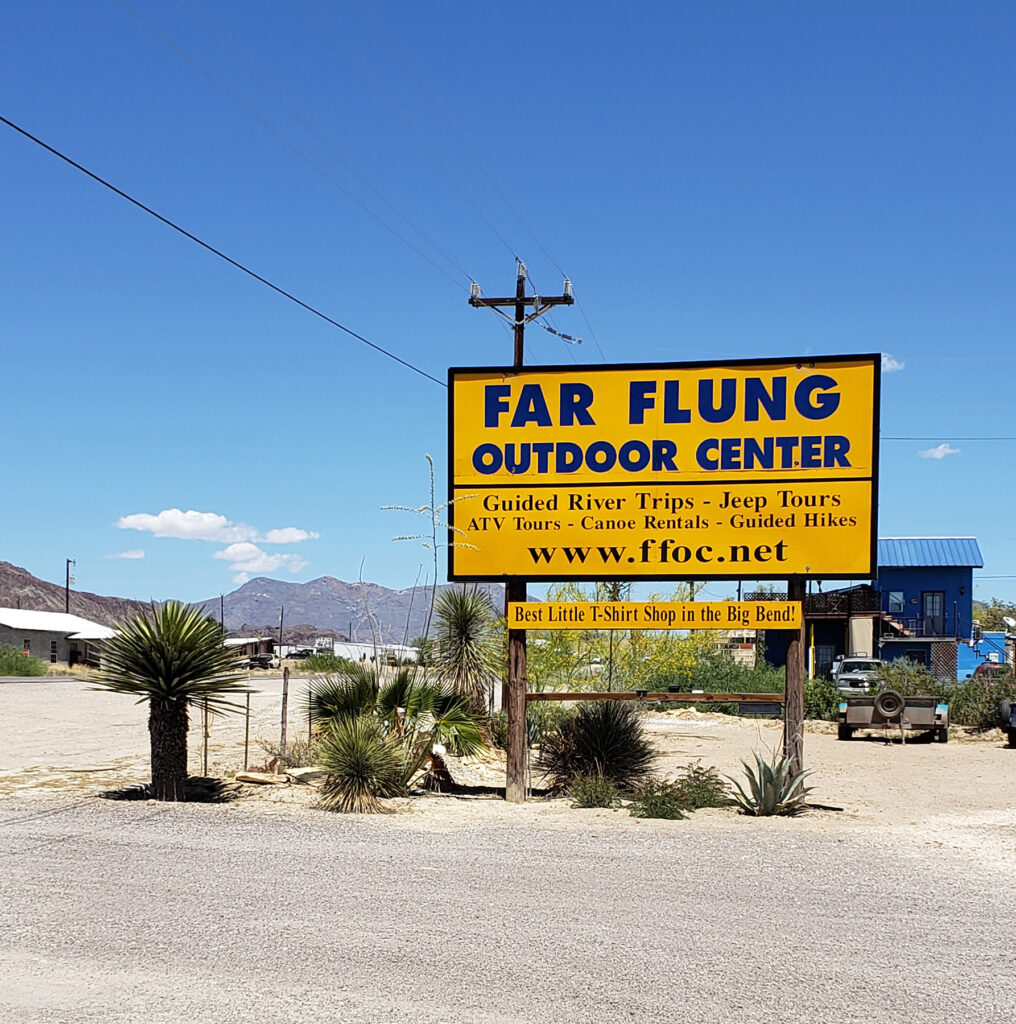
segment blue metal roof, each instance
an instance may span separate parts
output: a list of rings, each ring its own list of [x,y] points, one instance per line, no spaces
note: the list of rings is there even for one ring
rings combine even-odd
[[[976,539],[971,537],[900,537],[896,538],[878,538],[877,543],[877,562],[879,567],[983,567],[983,559]]]

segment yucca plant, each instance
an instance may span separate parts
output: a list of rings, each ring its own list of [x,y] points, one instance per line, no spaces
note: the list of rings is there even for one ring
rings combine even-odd
[[[755,763],[754,767],[742,759],[748,789],[744,789],[736,779],[730,778],[735,788],[734,801],[743,813],[754,816],[794,815],[806,809],[808,796],[812,787],[804,786],[804,781],[811,771],[793,772],[790,760],[773,749],[766,760],[758,751],[754,751]]]
[[[324,809],[352,813],[376,813],[385,810],[380,798],[398,796],[404,792],[405,759],[403,746],[384,731],[382,724],[373,717],[359,716],[340,720],[321,742],[319,750],[320,763],[328,772],[321,788],[321,805]]]
[[[557,793],[566,790],[575,778],[594,776],[611,780],[621,791],[633,791],[648,779],[657,756],[645,732],[640,715],[633,706],[614,701],[591,701],[580,704],[576,714],[543,736],[536,765]]]
[[[376,667],[350,663],[334,676],[312,678],[306,701],[307,712],[326,740],[333,739],[331,748],[323,747],[322,766],[329,770],[328,790],[332,795],[323,804],[331,809],[344,810],[347,802],[368,811],[380,809],[379,798],[405,793],[421,773],[430,769],[438,771],[445,766],[434,746],[442,743],[459,754],[474,754],[484,746],[483,720],[469,711],[467,699],[446,685],[429,680],[414,667],[403,666],[388,680],[383,680]],[[370,736],[383,738],[398,754],[399,767],[397,784],[377,777],[373,801],[364,795],[371,785],[371,772],[362,770],[371,745]],[[348,801],[337,795],[345,789],[351,794]],[[370,723],[353,732],[353,723]]]
[[[100,672],[94,687],[134,695],[140,703],[148,701],[151,752],[152,796],[155,800],[186,801],[188,707],[205,703],[214,711],[236,711],[241,709],[226,696],[250,691],[244,683],[247,676],[239,672],[236,652],[222,645],[226,636],[218,621],[180,602],[169,601],[160,606],[153,602],[150,610],[124,621],[116,635],[102,643]]]
[[[495,626],[496,617],[488,594],[476,589],[455,588],[439,592],[434,607],[436,621],[434,662],[440,679],[469,701],[470,709],[478,714],[488,710],[489,698],[493,691],[493,683],[500,671],[500,645]]]

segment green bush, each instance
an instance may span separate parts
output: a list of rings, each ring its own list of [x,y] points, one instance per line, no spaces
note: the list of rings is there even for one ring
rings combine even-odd
[[[314,766],[318,764],[318,743],[301,738],[295,738],[287,742],[285,754],[282,754],[279,743],[259,736],[256,742],[261,749],[272,759],[277,759],[279,768],[292,768]]]
[[[599,776],[579,776],[572,780],[568,788],[568,793],[572,800],[572,806],[576,808],[613,808],[619,803],[620,795],[617,785],[610,780]]]
[[[598,776],[612,780],[622,791],[634,791],[647,780],[657,756],[645,731],[638,708],[616,700],[579,703],[577,711],[556,729],[545,734],[536,761],[536,766],[548,780],[555,791],[565,791],[578,776]]]
[[[820,679],[805,680],[804,693],[804,718],[810,720],[824,720],[831,721],[837,718],[839,704],[844,697],[830,680]]]
[[[978,729],[989,729],[998,726],[998,704],[1003,699],[1016,700],[1016,678],[1011,674],[999,677],[979,676],[960,682],[936,678],[927,668],[901,659],[884,665],[879,674],[877,690],[892,689],[904,696],[924,695],[933,696],[949,704],[951,723]]]
[[[318,652],[304,659],[299,663],[299,674],[320,674],[325,675],[339,672],[353,663],[348,659],[329,652]]]
[[[574,709],[561,702],[530,702],[527,707],[526,734],[528,747],[538,747],[547,733],[557,729],[575,714]],[[491,745],[499,749],[507,749],[507,714],[503,711],[498,711],[489,717],[487,724]]]
[[[686,795],[678,783],[673,783],[662,780],[652,780],[644,785],[637,791],[629,808],[631,814],[636,817],[675,820],[685,819],[687,815]]]
[[[18,676],[25,677],[44,676],[47,671],[47,664],[40,659],[32,657],[26,657],[23,651],[11,645],[0,644],[0,676]]]
[[[689,810],[694,810],[707,807],[719,807],[726,806],[731,802],[724,779],[712,768],[703,768],[699,759],[682,768],[672,785],[677,796],[682,802],[682,806]]]
[[[988,676],[976,677],[958,684],[944,699],[950,703],[950,721],[955,724],[968,726],[977,729],[990,729],[999,725],[998,708],[1000,702],[1004,699],[1016,702],[1016,679],[1011,675],[992,678]]]

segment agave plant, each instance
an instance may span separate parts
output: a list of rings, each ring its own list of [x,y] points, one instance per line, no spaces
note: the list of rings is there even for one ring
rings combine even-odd
[[[745,814],[756,816],[793,815],[805,810],[807,797],[812,787],[804,786],[804,780],[811,771],[793,772],[790,759],[774,751],[770,751],[767,760],[759,751],[754,751],[755,763],[754,767],[742,759],[748,790],[744,789],[736,779],[730,778],[735,788],[734,801]]]

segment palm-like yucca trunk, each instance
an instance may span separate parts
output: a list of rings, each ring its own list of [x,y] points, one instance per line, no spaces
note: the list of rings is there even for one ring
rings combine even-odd
[[[186,801],[188,719],[187,704],[185,700],[166,700],[150,699],[149,727],[151,746],[152,795],[155,800],[170,801]]]

